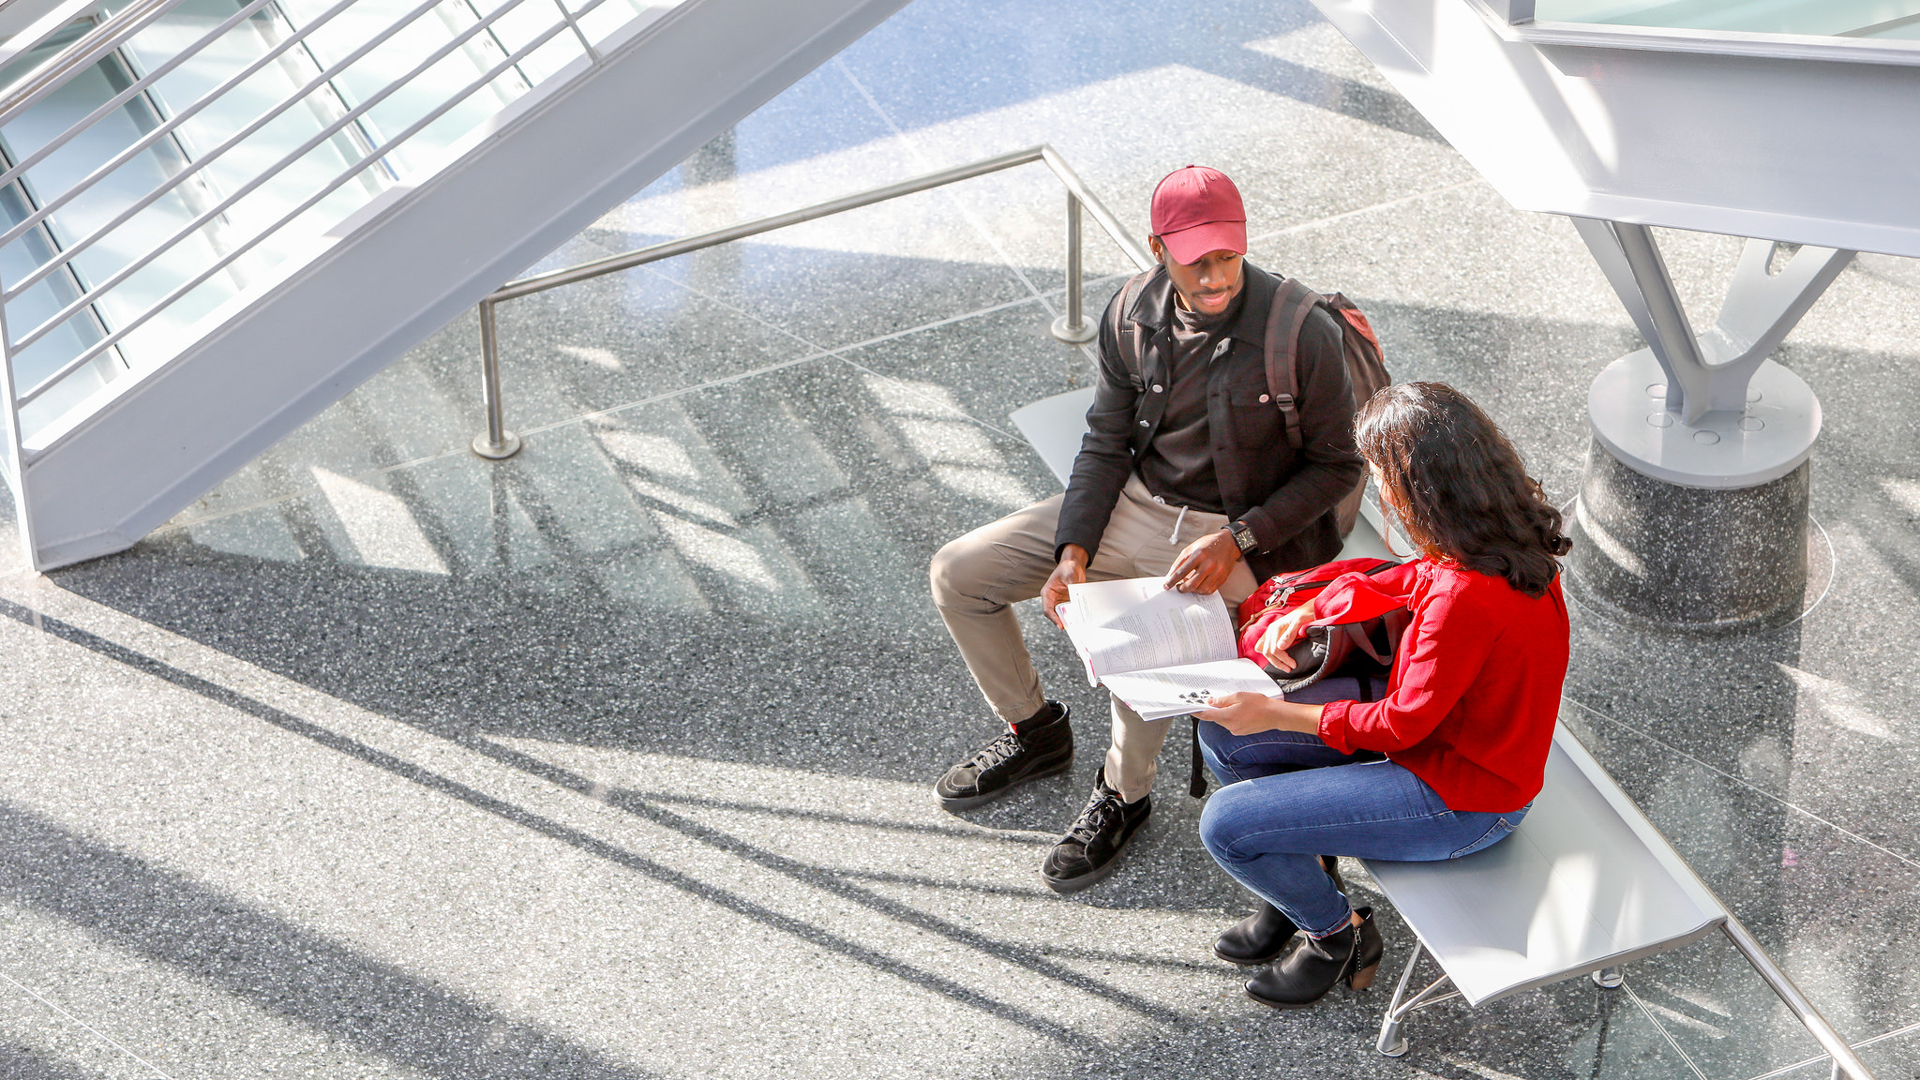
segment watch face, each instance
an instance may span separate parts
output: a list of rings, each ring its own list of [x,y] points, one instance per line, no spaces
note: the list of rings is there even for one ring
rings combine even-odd
[[[1255,547],[1257,543],[1250,528],[1243,523],[1235,522],[1230,529],[1237,545],[1242,552],[1251,552]]]

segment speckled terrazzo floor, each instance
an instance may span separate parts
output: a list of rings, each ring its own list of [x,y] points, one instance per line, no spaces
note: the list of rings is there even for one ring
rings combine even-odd
[[[1577,981],[1486,1007],[1421,1013],[1399,1062],[1370,1049],[1385,987],[1284,1015],[1250,1004],[1207,943],[1246,906],[1195,838],[1198,804],[1164,781],[1154,819],[1113,879],[1071,901],[1052,896],[1036,876],[1044,847],[1079,807],[1098,759],[965,816],[941,812],[928,785],[992,727],[925,596],[927,558],[947,538],[1057,488],[1006,415],[1089,378],[1090,360],[1045,333],[1063,305],[1059,186],[1035,166],[504,306],[501,310],[509,415],[528,449],[501,465],[465,453],[479,422],[474,322],[460,319],[130,552],[38,578],[0,537],[0,1077],[1334,1077],[1814,1079],[1814,1045],[1732,950],[1716,938],[1631,968],[1621,993]],[[1594,373],[1638,341],[1570,226],[1510,210],[1305,3],[1107,7],[921,0],[543,263],[552,267],[1047,141],[1139,232],[1153,181],[1188,161],[1225,168],[1249,195],[1256,262],[1353,295],[1376,318],[1396,376],[1457,382],[1507,426],[1557,499],[1573,496],[1587,446],[1583,402]],[[1807,615],[1774,632],[1706,639],[1619,627],[1581,610],[1564,718],[1886,1079],[1920,1077],[1920,780],[1916,780],[1920,445],[1913,409],[1920,336],[1920,270],[1909,260],[1862,256],[1779,354],[1822,396],[1828,426],[1815,455]],[[1105,713],[1060,639],[1027,613],[1043,671],[1097,752]],[[1668,255],[1688,297],[1709,312],[1739,242],[1670,235]],[[1085,295],[1097,309],[1126,264],[1096,232]],[[1404,961],[1408,934],[1388,911],[1389,979]]]

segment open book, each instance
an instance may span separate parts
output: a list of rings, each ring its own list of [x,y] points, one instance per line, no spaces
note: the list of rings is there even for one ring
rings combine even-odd
[[[1069,585],[1069,602],[1057,608],[1068,633],[1087,668],[1090,685],[1104,685],[1144,719],[1151,720],[1190,713],[1205,707],[1210,698],[1241,691],[1279,697],[1280,688],[1257,664],[1238,656],[1236,639],[1224,600],[1217,594],[1189,594],[1165,588],[1165,578],[1154,577]]]

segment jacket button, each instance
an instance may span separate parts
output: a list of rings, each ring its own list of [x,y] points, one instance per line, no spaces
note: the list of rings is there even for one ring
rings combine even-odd
[[[1145,420],[1139,421],[1139,426],[1144,427],[1150,426],[1149,421]]]
[[[1154,384],[1151,390],[1155,393],[1159,393],[1163,392],[1163,386],[1160,384]]]
[[[1270,395],[1266,394],[1261,394],[1258,400],[1262,403],[1266,403],[1270,401]]]

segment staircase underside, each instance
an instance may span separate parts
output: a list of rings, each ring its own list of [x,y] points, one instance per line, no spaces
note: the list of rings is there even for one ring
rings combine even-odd
[[[455,162],[415,185],[391,189],[280,270],[278,280],[207,318],[198,342],[149,376],[112,385],[107,402],[70,426],[50,428],[26,447],[16,484],[22,530],[34,566],[47,569],[125,549],[471,306],[895,12],[905,0],[698,0],[602,44],[606,61],[541,85],[467,140]]]

